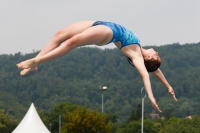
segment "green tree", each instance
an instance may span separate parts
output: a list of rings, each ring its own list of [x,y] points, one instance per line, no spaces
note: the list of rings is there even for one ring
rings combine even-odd
[[[11,119],[7,113],[6,114],[4,110],[0,110],[0,133],[9,133],[13,131],[17,125],[17,122],[16,121]]]
[[[54,133],[58,133],[59,131],[59,118],[61,115],[61,120],[63,119],[62,117],[67,111],[72,112],[79,106],[77,105],[75,105],[68,102],[62,102],[58,104],[49,112],[47,112],[40,110],[39,109],[38,113],[43,122],[50,131]]]
[[[173,117],[168,120],[164,123],[164,126],[160,132],[161,133],[170,133],[168,132],[173,133],[199,133],[200,131],[200,117],[198,116],[193,116],[192,119],[184,118],[177,118]]]
[[[136,110],[133,109],[131,113],[129,119],[128,117],[128,122],[130,122],[134,120],[138,120],[141,119],[142,113],[142,108],[141,104],[138,104]]]
[[[133,121],[129,122],[130,123],[124,125],[119,128],[118,129],[116,133],[141,133],[141,121]],[[145,119],[144,122],[143,132],[146,133],[158,133],[161,129],[161,124],[157,122],[155,124],[154,122],[149,120],[150,119]]]
[[[172,114],[173,110],[171,109],[165,109],[163,112],[163,114],[166,120],[167,118],[167,120],[172,117]]]
[[[111,122],[106,123],[106,115],[104,114],[99,113],[95,110],[88,110],[85,106],[83,107],[79,107],[73,112],[66,112],[64,115],[64,123],[62,126],[62,133],[79,133],[83,132],[88,133],[95,133],[100,132],[107,133],[111,133],[113,127],[113,123]]]

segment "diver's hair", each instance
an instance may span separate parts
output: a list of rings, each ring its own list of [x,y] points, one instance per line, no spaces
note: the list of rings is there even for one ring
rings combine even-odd
[[[159,56],[157,60],[153,59],[147,60],[144,60],[144,62],[145,66],[148,72],[153,72],[157,70],[160,66],[162,61],[161,60]]]
[[[157,70],[160,66],[162,61],[161,62],[160,56],[157,60],[151,59],[147,61],[145,59],[144,62],[145,66],[148,72],[153,72]],[[133,66],[135,67],[133,63],[130,58],[127,57],[128,62]]]

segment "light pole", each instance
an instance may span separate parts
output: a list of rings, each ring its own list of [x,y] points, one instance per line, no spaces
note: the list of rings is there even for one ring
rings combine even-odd
[[[59,133],[61,133],[61,115],[59,115]]]
[[[50,128],[50,133],[51,131],[51,129],[52,123],[49,124]]]
[[[105,86],[101,87],[103,86],[99,86],[100,91],[102,91],[102,114],[104,112],[103,103],[103,92],[107,90],[107,87]]]
[[[144,88],[143,86],[141,90],[142,104],[142,116],[141,129],[141,133],[143,133],[143,120],[144,118],[143,119],[144,115],[144,99],[146,96],[145,90],[144,92],[144,96],[143,93]]]

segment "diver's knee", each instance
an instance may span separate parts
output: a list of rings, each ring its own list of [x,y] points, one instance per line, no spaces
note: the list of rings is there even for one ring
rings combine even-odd
[[[73,37],[69,39],[65,42],[62,44],[65,45],[67,47],[71,49],[81,46],[81,42],[80,38],[76,37]]]
[[[53,40],[57,42],[61,43],[65,41],[64,36],[64,32],[61,30],[60,30],[56,32],[53,37]]]

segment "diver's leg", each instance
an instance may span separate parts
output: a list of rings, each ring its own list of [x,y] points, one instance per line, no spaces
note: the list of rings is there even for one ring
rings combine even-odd
[[[21,68],[30,68],[34,67],[43,62],[44,62],[58,58],[68,53],[71,49],[81,46],[93,44],[99,45],[103,45],[108,43],[112,38],[113,34],[112,30],[106,26],[99,25],[97,26],[91,27],[78,34],[75,35],[69,39],[64,42],[58,47],[42,56],[33,58],[20,63],[18,67]]]
[[[94,22],[95,21],[80,21],[82,22],[77,22],[70,25],[58,31],[50,41],[40,52],[36,57],[38,57],[44,55],[54,49],[58,47],[62,43],[75,35],[78,34],[91,27]]]
[[[77,22],[70,25],[58,31],[45,47],[42,49],[36,57],[39,57],[46,54],[47,53],[58,47],[63,42],[75,35],[82,32],[87,29],[91,27],[94,22],[95,21],[80,21],[82,22]],[[30,71],[32,70],[33,71],[37,71],[37,66],[29,68],[23,70],[23,73],[26,74]],[[18,67],[21,67],[19,66],[21,65],[17,64]]]

